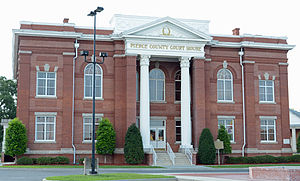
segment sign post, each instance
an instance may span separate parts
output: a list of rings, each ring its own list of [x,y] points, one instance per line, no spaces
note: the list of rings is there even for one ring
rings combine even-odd
[[[224,149],[224,145],[222,140],[221,142],[218,138],[214,143],[216,150],[217,148],[218,158],[218,165],[220,165],[220,151],[218,150],[223,149]]]

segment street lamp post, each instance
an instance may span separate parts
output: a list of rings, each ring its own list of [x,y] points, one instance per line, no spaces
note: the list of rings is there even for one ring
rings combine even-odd
[[[97,13],[102,11],[105,9],[102,7],[96,7],[98,8],[93,11],[92,11],[87,15],[89,16],[93,16],[94,18],[94,31],[93,36],[94,34],[93,43],[93,54],[92,61],[87,61],[86,57],[88,56],[88,51],[85,50],[80,52],[80,56],[84,56],[84,61],[88,63],[92,63],[93,65],[93,83],[92,100],[93,104],[92,117],[92,122],[93,126],[92,133],[92,157],[91,168],[90,174],[97,174],[97,170],[95,170],[95,80],[96,64],[103,64],[104,62],[105,57],[107,57],[107,53],[103,52],[100,52],[99,56],[102,58],[102,61],[98,62],[96,60],[95,50],[96,48],[96,17]]]

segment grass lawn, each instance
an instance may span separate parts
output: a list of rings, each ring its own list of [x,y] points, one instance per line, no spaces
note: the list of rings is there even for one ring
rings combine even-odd
[[[45,178],[48,180],[71,181],[87,181],[106,180],[115,180],[134,179],[143,179],[162,178],[174,178],[174,176],[155,175],[145,174],[124,173],[123,173],[105,173],[107,174],[91,175],[77,175],[61,176],[57,176],[49,177]]]
[[[242,165],[235,164],[237,165],[233,164],[231,165],[211,165],[206,167],[217,168],[242,168],[257,167],[273,166],[300,166],[300,164],[240,164]]]
[[[1,167],[8,168],[83,168],[83,165],[6,165],[4,166]],[[102,168],[164,168],[162,167],[156,166],[138,165],[101,165],[99,166],[100,170]]]

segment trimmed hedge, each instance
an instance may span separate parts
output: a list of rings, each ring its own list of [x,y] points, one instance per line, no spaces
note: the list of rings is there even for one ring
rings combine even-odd
[[[17,160],[17,164],[20,165],[30,165],[37,164],[42,165],[59,164],[69,164],[69,159],[66,157],[62,156],[59,156],[55,157],[41,157],[37,158],[21,157],[21,158]]]
[[[20,165],[32,165],[33,163],[33,159],[28,157],[22,157],[19,159],[17,159],[17,164]]]
[[[283,163],[296,162],[300,162],[300,155],[284,156],[275,157],[270,155],[261,155],[263,156],[245,157],[229,157],[226,159],[226,163],[231,164],[254,164],[271,163]]]

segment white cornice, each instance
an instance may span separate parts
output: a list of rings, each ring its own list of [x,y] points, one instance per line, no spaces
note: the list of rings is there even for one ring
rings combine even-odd
[[[267,43],[255,42],[246,41],[238,42],[222,42],[214,40],[213,40],[208,44],[211,45],[213,47],[218,47],[235,48],[239,48],[243,47],[256,48],[270,49],[287,50],[292,50],[295,46],[296,45],[282,44]]]
[[[289,39],[285,36],[273,36],[257,35],[248,34],[238,35],[234,35],[218,34],[210,34],[210,36],[217,37],[221,37],[236,38],[247,38],[245,37],[252,38],[260,38],[273,39],[277,39],[285,40]]]

